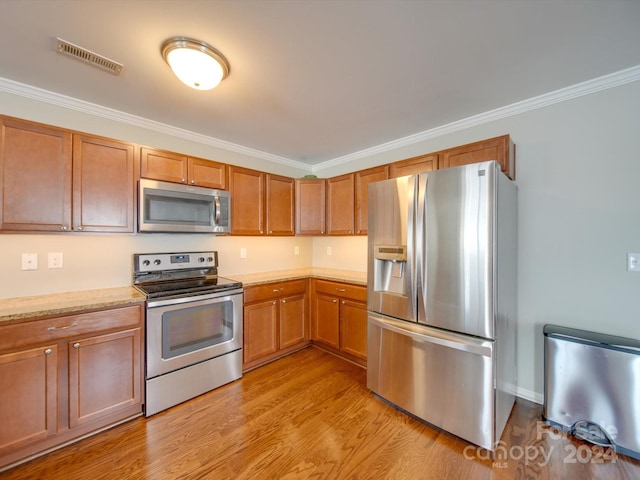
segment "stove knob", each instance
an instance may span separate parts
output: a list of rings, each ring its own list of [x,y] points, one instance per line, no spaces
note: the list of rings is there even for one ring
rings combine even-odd
[[[203,263],[205,260],[205,258],[203,257],[199,257],[198,261],[201,263]]]
[[[154,263],[155,265],[159,265],[161,264],[161,260],[160,259],[156,259],[155,261],[154,259]]]
[[[145,260],[142,262],[144,266],[148,266],[150,265],[150,261],[149,260]]]
[[[209,256],[211,257],[208,257],[207,261],[209,262],[213,262],[213,257]]]

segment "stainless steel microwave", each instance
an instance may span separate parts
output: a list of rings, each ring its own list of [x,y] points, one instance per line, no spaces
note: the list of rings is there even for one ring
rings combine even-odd
[[[230,199],[229,191],[143,179],[139,183],[139,199],[138,232],[205,233],[221,234],[229,233],[231,224]]]

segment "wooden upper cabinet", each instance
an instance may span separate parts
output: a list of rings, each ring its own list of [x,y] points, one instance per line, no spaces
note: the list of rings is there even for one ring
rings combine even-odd
[[[325,231],[326,185],[325,179],[311,178],[295,179],[295,185],[296,191],[295,195],[296,235],[323,235]]]
[[[227,186],[227,165],[209,160],[188,157],[188,173],[189,183],[198,186],[226,190]]]
[[[427,154],[403,160],[390,164],[389,178],[395,178],[404,176],[413,175],[438,169],[438,154]]]
[[[140,173],[141,177],[162,181],[187,184],[204,187],[222,189],[227,189],[227,165],[209,160],[191,157],[181,154],[145,147],[141,147]]]
[[[229,189],[231,197],[231,233],[237,235],[264,235],[264,204],[265,174],[261,172],[240,167],[229,166]]]
[[[134,231],[135,192],[137,165],[136,149],[134,145],[109,139],[84,135],[74,135],[73,140],[73,230],[82,231],[125,232],[130,233]]]
[[[357,235],[366,235],[368,231],[368,187],[369,183],[389,179],[389,165],[384,165],[356,172],[355,177],[355,227]]]
[[[0,139],[0,228],[7,230],[58,231],[70,230],[71,226],[72,145],[72,135],[69,131],[31,122],[8,118],[0,117],[1,126]]]
[[[493,138],[457,147],[446,150],[441,152],[439,168],[446,168],[492,160],[496,160],[501,166],[502,171],[511,179],[515,179],[515,147],[508,134],[502,136]]]
[[[351,235],[354,231],[354,202],[355,198],[354,191],[354,173],[344,175],[326,179],[327,195],[327,235]]]
[[[266,186],[266,209],[265,213],[266,221],[266,230],[268,235],[294,235],[294,226],[295,190],[294,181],[292,178],[269,174],[266,174],[265,178]]]

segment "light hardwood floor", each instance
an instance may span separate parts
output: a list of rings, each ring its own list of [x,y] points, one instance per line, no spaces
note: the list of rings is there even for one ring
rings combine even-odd
[[[245,374],[242,379],[147,419],[140,418],[0,473],[0,479],[94,480],[105,479],[405,479],[640,479],[640,462],[619,454],[612,454],[567,436],[540,423],[541,406],[518,398],[502,439],[504,448],[495,459],[488,458],[487,452],[451,435],[433,428],[387,405],[366,388],[366,370],[316,348],[311,347]]]

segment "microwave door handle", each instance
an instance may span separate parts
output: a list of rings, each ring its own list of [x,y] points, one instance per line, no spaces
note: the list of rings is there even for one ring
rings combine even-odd
[[[215,205],[215,225],[219,225],[220,221],[221,211],[221,207],[220,200],[219,196],[216,196],[214,201]]]

